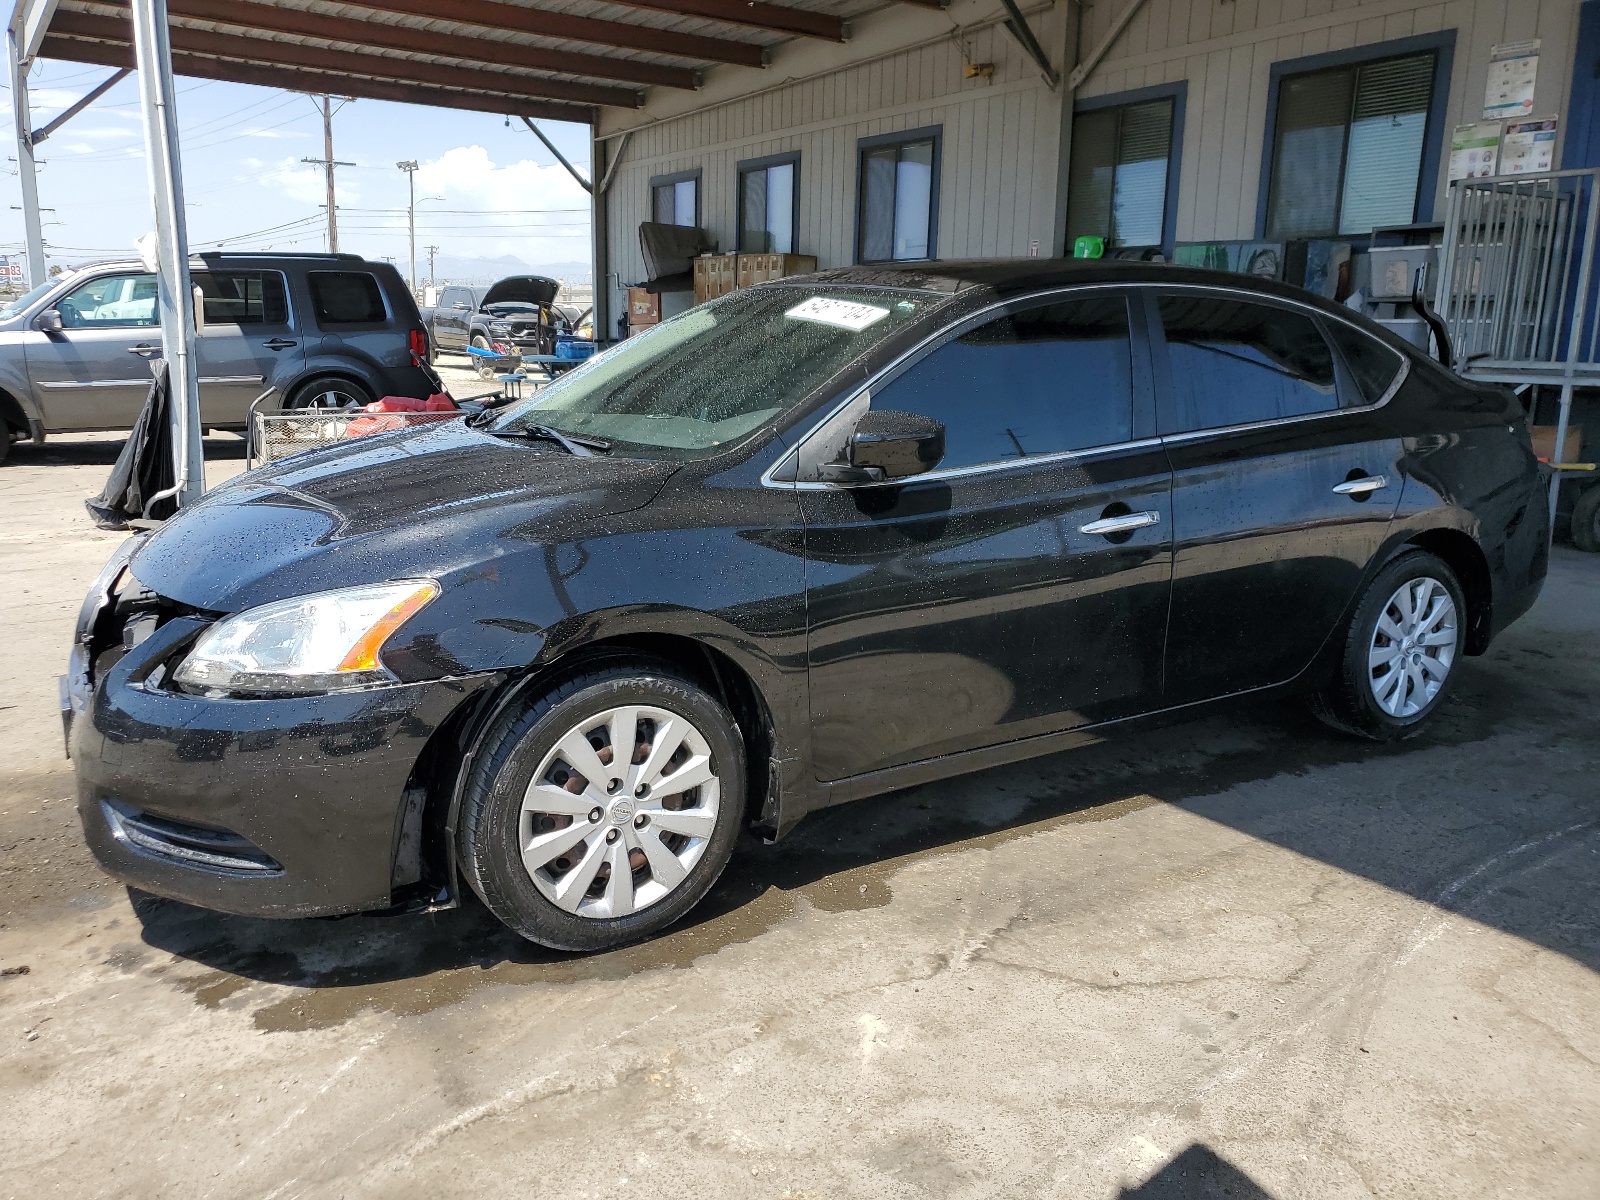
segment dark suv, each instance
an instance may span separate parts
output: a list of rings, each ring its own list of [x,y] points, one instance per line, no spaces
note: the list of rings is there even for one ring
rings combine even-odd
[[[345,407],[393,394],[426,397],[435,387],[421,362],[427,343],[414,299],[393,266],[352,255],[202,254],[191,260],[192,279],[202,296],[198,340],[201,416],[207,427],[244,428],[250,403],[270,386],[277,388],[283,407]],[[0,437],[0,460],[14,437],[131,428],[152,382],[148,361],[162,354],[154,275],[137,262],[113,262],[83,268],[41,285],[0,310],[0,424],[10,436]]]

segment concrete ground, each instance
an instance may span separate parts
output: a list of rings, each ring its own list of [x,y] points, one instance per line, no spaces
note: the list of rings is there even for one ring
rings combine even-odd
[[[1345,741],[1290,711],[1237,711],[810,817],[783,845],[745,848],[701,911],[659,941],[592,959],[546,953],[506,935],[477,907],[426,917],[272,923],[221,916],[130,894],[97,873],[78,834],[53,690],[82,592],[118,539],[90,527],[77,501],[102,483],[116,443],[91,439],[18,447],[0,474],[0,731],[0,1197],[1052,1197],[1600,1197],[1600,558],[1557,547],[1545,599],[1485,657],[1464,662],[1455,696],[1425,734],[1396,748]],[[209,439],[213,480],[242,467],[237,439]]]

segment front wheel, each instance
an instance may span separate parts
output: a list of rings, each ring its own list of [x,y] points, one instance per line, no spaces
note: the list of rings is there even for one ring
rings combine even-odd
[[[1464,652],[1467,611],[1458,580],[1448,565],[1433,554],[1414,550],[1386,565],[1363,594],[1350,625],[1338,673],[1332,684],[1311,698],[1311,709],[1325,724],[1372,740],[1395,741],[1415,734],[1439,707],[1453,677],[1455,664]]]
[[[745,751],[737,724],[721,702],[669,668],[644,660],[621,660],[570,678],[503,720],[490,734],[464,794],[457,849],[463,875],[493,914],[519,935],[550,948],[573,951],[602,951],[651,936],[681,918],[706,894],[732,856],[745,804]]]
[[[1600,552],[1600,485],[1593,485],[1580,495],[1574,507],[1572,518],[1572,535],[1574,543],[1579,549],[1592,553]]]

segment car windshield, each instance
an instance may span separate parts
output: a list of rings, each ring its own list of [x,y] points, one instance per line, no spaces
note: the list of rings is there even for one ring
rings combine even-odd
[[[36,286],[23,295],[10,301],[0,308],[0,319],[5,319],[14,316],[28,308],[31,304],[62,281],[58,278]]]
[[[948,299],[946,295],[910,290],[794,285],[743,290],[695,308],[622,342],[503,414],[494,427],[509,431],[538,423],[568,433],[594,435],[614,442],[619,453],[635,452],[645,457],[697,458],[750,434],[860,359],[868,351]]]

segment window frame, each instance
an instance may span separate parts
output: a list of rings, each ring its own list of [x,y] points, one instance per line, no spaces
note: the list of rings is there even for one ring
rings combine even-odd
[[[357,268],[338,269],[331,268],[322,270],[308,270],[305,275],[310,317],[318,330],[326,332],[354,331],[389,328],[396,323],[397,317],[382,281],[374,271]],[[326,321],[321,311],[314,279],[319,275],[336,275],[341,274],[364,274],[373,280],[384,314],[381,318],[355,321]]]
[[[1175,253],[1177,215],[1187,95],[1187,80],[1076,100],[1071,114],[1074,120],[1081,114],[1126,107],[1155,100],[1170,99],[1173,103],[1171,130],[1161,241],[1158,247],[1170,261]],[[1067,237],[1070,203],[1070,195],[1061,217],[1063,239]],[[1069,142],[1065,171],[1070,174],[1071,143]],[[1064,241],[1066,252],[1070,257],[1071,243]]]
[[[853,263],[858,264],[874,264],[886,262],[930,262],[938,259],[942,165],[942,124],[860,138],[856,145],[855,222],[853,241]],[[865,199],[864,185],[866,176],[864,168],[867,151],[890,146],[898,146],[925,141],[932,141],[932,159],[929,204],[928,256],[921,259],[866,259],[862,257]]]
[[[794,247],[785,253],[798,253],[800,214],[801,151],[789,151],[737,162],[735,168],[735,231],[736,253],[750,253],[759,251],[748,251],[742,242],[745,230],[744,211],[744,178],[747,173],[766,170],[774,166],[793,165],[793,173],[791,227],[794,233]]]
[[[693,227],[704,228],[702,220],[703,206],[703,168],[697,167],[650,178],[647,196],[647,210],[650,222],[655,223],[655,193],[658,188],[692,181],[695,185],[695,209]]]
[[[254,274],[264,276],[273,275],[277,277],[281,286],[285,318],[280,322],[271,321],[251,322],[206,319],[201,322],[206,327],[225,327],[243,330],[293,328],[294,324],[295,310],[288,279],[284,272],[270,268],[260,267],[242,267],[238,268],[207,266],[192,273],[215,276],[229,274],[238,275]]]
[[[1373,337],[1356,323],[1289,298],[1219,285],[1164,283],[1133,284],[1144,292],[1145,328],[1156,388],[1156,420],[1159,440],[1165,443],[1182,443],[1267,428],[1342,417],[1361,417],[1387,405],[1402,387],[1411,370],[1411,356],[1400,351],[1401,366],[1383,395],[1368,403],[1348,367],[1337,343],[1328,335],[1327,326],[1334,320],[1350,326],[1358,333]],[[1312,319],[1327,344],[1334,363],[1337,406],[1331,410],[1172,433],[1162,430],[1172,414],[1173,390],[1171,361],[1158,304],[1163,295],[1203,293],[1225,299],[1294,311]],[[1349,403],[1349,397],[1360,397],[1359,403]]]
[[[130,322],[111,321],[86,323],[75,325],[64,325],[64,331],[84,330],[139,329],[160,328],[159,278],[156,272],[146,271],[141,267],[120,269],[102,272],[70,286],[46,306],[60,310],[59,306],[83,289],[108,280],[148,276],[157,283],[158,293],[154,301],[151,322]]]
[[[787,453],[781,454],[761,475],[762,486],[792,490],[833,490],[889,487],[1027,469],[1160,446],[1162,440],[1156,433],[1157,380],[1154,371],[1148,305],[1141,294],[1153,286],[1133,283],[1090,283],[1056,286],[1001,299],[955,315],[873,372],[867,380],[851,388],[813,417]],[[1121,295],[1128,306],[1133,407],[1133,440],[1104,446],[934,470],[903,479],[844,483],[779,478],[807,461],[810,443],[834,437],[833,424],[844,416],[855,420],[870,407],[873,393],[947,343],[981,325],[1017,309],[1105,294]]]
[[[1418,176],[1418,191],[1410,223],[1425,223],[1433,219],[1445,135],[1448,125],[1448,102],[1457,30],[1442,31],[1276,62],[1271,65],[1258,189],[1255,228],[1255,240],[1267,240],[1271,185],[1276,147],[1279,100],[1285,78],[1341,67],[1355,67],[1428,52],[1434,53],[1435,62]],[[1343,235],[1333,232],[1310,240],[1360,240],[1361,234]],[[1339,187],[1344,187],[1345,164],[1341,162]]]

